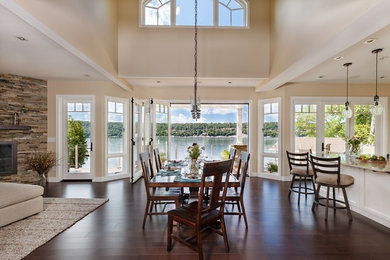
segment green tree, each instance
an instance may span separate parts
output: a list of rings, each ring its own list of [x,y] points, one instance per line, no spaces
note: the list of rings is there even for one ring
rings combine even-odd
[[[69,117],[68,122],[68,133],[67,137],[68,147],[68,161],[69,167],[75,167],[75,146],[78,145],[78,165],[81,166],[84,164],[88,156],[87,145],[87,138],[85,133],[81,122],[80,121],[76,121],[71,117]]]
[[[296,129],[296,136],[301,137],[316,137],[316,115],[313,113],[296,113],[295,127]]]

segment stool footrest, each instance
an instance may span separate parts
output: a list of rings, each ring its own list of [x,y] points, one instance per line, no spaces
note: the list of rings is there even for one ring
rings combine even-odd
[[[329,203],[328,207],[330,208],[343,209],[347,209],[347,207],[345,206],[337,206],[337,203],[340,203],[346,205],[345,202],[337,199],[335,200],[336,202],[336,206],[333,206],[334,203],[333,202],[334,200],[330,198],[329,199]],[[327,199],[324,197],[319,197],[317,201],[316,199],[314,202],[315,203],[322,206],[326,207],[326,203],[322,202]]]

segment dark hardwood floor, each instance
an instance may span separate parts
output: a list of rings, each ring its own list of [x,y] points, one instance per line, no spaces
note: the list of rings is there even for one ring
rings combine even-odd
[[[246,231],[243,218],[232,216],[225,216],[230,247],[230,252],[226,253],[222,237],[213,233],[205,237],[203,246],[205,259],[390,259],[390,229],[353,212],[354,221],[350,224],[345,211],[337,211],[336,216],[330,211],[328,222],[324,222],[324,209],[320,208],[313,214],[311,210],[312,197],[301,200],[301,206],[297,207],[297,194],[291,194],[291,202],[287,197],[289,183],[251,177],[247,183],[245,198],[249,227]],[[167,252],[166,247],[167,216],[154,216],[146,222],[145,230],[141,229],[146,198],[142,180],[132,186],[127,179],[105,183],[75,182],[50,183],[46,192],[47,197],[88,198],[110,198],[109,202],[90,214],[70,228],[30,254],[26,259],[168,259],[197,259],[197,253],[178,243],[174,243],[172,252]]]

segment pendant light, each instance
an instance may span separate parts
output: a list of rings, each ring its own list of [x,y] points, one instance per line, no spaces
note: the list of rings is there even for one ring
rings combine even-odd
[[[378,94],[378,53],[383,51],[382,50],[384,49],[380,48],[372,51],[372,53],[374,53],[376,57],[376,63],[375,86],[375,90],[376,90],[374,98],[374,104],[371,110],[372,114],[372,115],[377,116],[381,115],[383,111],[383,107],[381,103],[380,102]]]
[[[195,0],[195,12],[194,33],[195,31],[194,38],[194,88],[194,96],[191,100],[191,110],[192,118],[196,120],[200,119],[200,112],[201,114],[200,105],[200,100],[197,93],[197,83],[198,85],[197,78],[197,39],[198,33],[197,22],[198,0]]]
[[[349,66],[353,65],[351,64],[353,63],[347,63],[343,64],[347,69],[347,77],[346,81],[347,85],[346,99],[345,106],[344,110],[342,112],[342,116],[346,119],[348,119],[352,117],[352,110],[348,99],[349,89]]]

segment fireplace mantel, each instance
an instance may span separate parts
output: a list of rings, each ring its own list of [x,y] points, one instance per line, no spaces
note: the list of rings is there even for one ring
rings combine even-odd
[[[0,130],[30,130],[31,128],[31,126],[19,125],[0,125]]]

